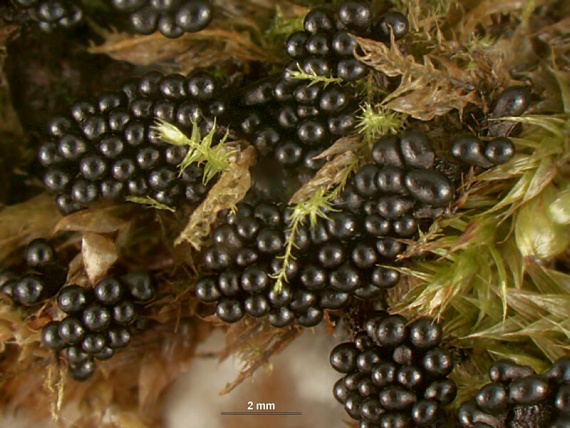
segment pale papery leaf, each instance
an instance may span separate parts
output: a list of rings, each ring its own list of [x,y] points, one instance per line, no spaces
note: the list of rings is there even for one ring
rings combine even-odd
[[[568,338],[570,333],[568,321],[560,322],[552,320],[550,316],[545,316],[534,322],[528,323],[521,317],[517,315],[507,319],[505,322],[500,322],[485,330],[474,333],[465,338],[483,338],[501,341],[512,342],[517,342],[526,341],[530,339],[537,340],[550,340],[558,344],[552,347],[560,346]]]
[[[115,243],[108,237],[93,233],[85,233],[83,234],[81,251],[85,270],[90,281],[93,284],[106,275],[109,270],[119,258]]]
[[[102,234],[107,234],[116,232],[128,222],[119,216],[133,210],[127,206],[121,206],[98,209],[82,210],[71,214],[62,218],[57,224],[56,229],[57,232],[69,231],[80,232],[86,232]]]
[[[353,170],[358,163],[358,156],[350,150],[336,156],[322,167],[313,178],[306,182],[290,199],[289,204],[297,204],[308,200],[318,191],[324,192],[335,184],[340,182],[342,178],[346,175],[348,169]]]
[[[503,117],[499,119],[490,119],[493,120],[509,121],[538,126],[548,131],[558,138],[564,140],[565,136],[563,130],[564,125],[568,119],[565,116],[557,117],[553,115],[527,115],[529,116],[515,117]]]
[[[88,282],[88,280],[85,276],[83,257],[81,253],[78,253],[68,264],[68,271],[66,283],[72,284],[77,283]]]
[[[230,208],[240,201],[250,187],[251,183],[251,178],[249,172],[249,166],[254,162],[255,156],[255,151],[251,146],[239,154],[239,160],[235,163],[231,163],[228,169],[221,174],[219,179],[209,192],[207,197],[196,209],[192,214],[189,221],[184,229],[175,241],[176,246],[185,241],[199,250],[207,238],[207,237],[219,211]]]
[[[494,167],[480,174],[476,178],[477,181],[486,182],[501,181],[511,179],[529,171],[535,171],[541,160],[536,156],[520,155],[516,155],[513,159],[505,164]]]
[[[476,91],[476,87],[472,82],[476,77],[472,71],[464,71],[459,78],[453,77],[445,70],[441,70],[435,67],[429,56],[424,56],[424,64],[417,63],[413,56],[404,54],[395,43],[391,43],[389,47],[383,43],[363,38],[355,37],[363,52],[361,55],[357,54],[360,61],[391,77],[402,76],[400,86],[389,95],[383,102],[384,107],[409,115],[420,120],[430,120],[437,116],[444,115],[453,109],[457,109],[461,112],[469,103],[483,106],[483,101]],[[452,68],[449,61],[438,60],[448,68]],[[455,66],[455,74],[459,73]]]
[[[506,207],[510,207],[505,216],[512,214],[520,204],[526,193],[534,175],[532,171],[526,171],[510,189],[507,195],[490,209],[485,214],[490,214],[499,211]]]
[[[55,360],[48,365],[46,375],[44,379],[44,387],[51,399],[51,403],[50,408],[52,420],[58,422],[60,419],[60,415],[62,408],[64,398],[65,384],[65,376],[66,374],[63,365],[59,365]]]
[[[431,87],[426,86],[422,81],[421,88],[412,91],[407,94],[391,100],[390,102],[383,104],[384,107],[402,113],[407,114],[416,119],[426,121],[432,120],[437,116],[442,116],[453,110],[458,110],[462,114],[464,108],[469,104],[474,104],[478,102],[477,92],[457,93],[449,85],[442,82]]]

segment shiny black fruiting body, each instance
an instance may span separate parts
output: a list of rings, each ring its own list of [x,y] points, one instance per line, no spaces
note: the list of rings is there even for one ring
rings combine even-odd
[[[130,197],[149,197],[167,206],[176,206],[184,202],[197,203],[203,198],[209,187],[202,182],[202,167],[194,165],[190,167],[179,176],[178,168],[187,153],[187,147],[171,145],[157,140],[153,126],[158,118],[173,124],[189,136],[196,122],[202,136],[207,133],[215,119],[221,131],[227,124],[226,100],[220,96],[221,89],[215,78],[207,72],[198,70],[186,76],[176,74],[164,75],[153,70],[138,78],[130,79],[123,84],[121,91],[103,93],[95,102],[79,101],[72,105],[69,117],[55,118],[49,127],[51,138],[40,150],[40,162],[46,167],[44,183],[47,190],[57,195],[56,203],[62,214],[68,214],[102,200],[115,202]],[[224,134],[218,131],[214,144]],[[211,111],[208,107],[215,104],[216,108]]]
[[[310,308],[326,309],[341,309],[354,298],[366,300],[381,300],[386,289],[393,287],[398,283],[400,276],[396,269],[387,268],[406,248],[400,238],[412,238],[451,203],[455,195],[455,184],[435,167],[439,161],[427,136],[414,128],[396,136],[383,137],[375,145],[372,152],[375,163],[362,166],[350,177],[344,190],[334,203],[332,211],[312,225],[300,224],[296,231],[296,243],[287,273],[287,281],[282,291],[284,297],[277,301],[271,298],[273,276],[280,268],[279,258],[284,250],[287,210],[282,213],[280,206],[263,203],[258,206],[245,203],[238,207],[237,213],[222,221],[213,234],[213,245],[204,251],[204,266],[212,275],[199,281],[196,288],[197,297],[205,303],[216,303],[218,316],[228,322],[236,322],[247,314],[256,317],[267,316],[279,326],[287,325],[295,320],[294,313]],[[322,97],[322,90],[299,86],[295,96],[300,99]],[[402,347],[398,358],[405,360],[407,353]],[[433,366],[431,372],[445,371],[445,367]],[[266,97],[259,91],[252,87],[255,97]],[[271,313],[271,306],[279,307],[279,312]],[[227,283],[230,273],[235,278]],[[296,299],[288,295],[304,296]],[[307,305],[298,299],[307,299]],[[262,216],[255,213],[267,212]]]
[[[280,257],[284,248],[286,223],[282,207],[272,202],[253,202],[241,202],[235,215],[227,215],[213,233],[213,245],[204,251],[204,266],[213,274],[199,280],[196,286],[196,296],[205,303],[216,303],[216,313],[224,322],[235,323],[247,315],[257,318],[265,316],[274,327],[285,327],[295,322],[306,327],[314,326],[322,320],[324,313],[317,293],[303,287],[293,287],[291,283],[299,274],[297,263],[293,260],[287,270],[287,280],[280,291],[274,288],[275,281],[271,277],[281,268]]]
[[[126,274],[122,277],[107,276],[101,279],[90,289],[73,284],[62,288],[57,297],[58,307],[68,315],[60,321],[51,321],[42,328],[42,340],[45,346],[57,352],[64,351],[69,365],[69,375],[77,381],[85,381],[95,373],[95,360],[107,360],[118,350],[125,348],[131,341],[133,330],[131,326],[136,320],[141,310],[140,306],[154,298],[156,291],[153,280],[148,272],[139,271]]]
[[[504,137],[495,138],[487,141],[483,141],[472,135],[465,135],[457,138],[453,143],[451,150],[452,156],[457,160],[467,165],[488,168],[505,163],[512,159],[515,154],[515,148],[511,139]]]
[[[453,366],[450,352],[441,345],[441,327],[431,319],[421,318],[409,324],[403,317],[382,312],[371,316],[366,324],[366,330],[356,334],[353,342],[348,342],[337,345],[330,354],[330,362],[333,368],[345,375],[334,386],[333,395],[342,404],[350,417],[359,421],[361,426],[441,426],[443,414],[443,407],[455,398],[456,390],[455,383],[447,378]]]
[[[13,0],[17,5],[30,11],[30,15],[33,20],[37,22],[38,27],[44,32],[49,33],[59,29],[70,29],[78,25],[83,19],[83,10],[80,3],[72,0]]]
[[[11,270],[5,270],[0,275],[0,292],[6,295],[16,304],[27,306],[35,306],[42,303],[47,299],[53,297],[63,285],[66,279],[67,271],[67,267],[61,265],[57,259],[56,253],[52,245],[46,240],[42,238],[36,238],[28,243],[24,251],[25,271],[19,275]]]
[[[485,385],[476,392],[474,399],[463,403],[458,411],[458,418],[462,427],[475,427],[477,423],[485,423],[492,426],[546,426],[551,427],[566,426],[570,412],[570,358],[564,357],[558,360],[543,374],[537,375],[531,367],[518,364],[510,360],[499,360],[492,365],[489,370],[489,377],[492,382]]]
[[[181,37],[185,33],[194,33],[205,29],[210,23],[214,16],[214,8],[211,0],[184,0],[180,1],[166,0],[157,1],[153,0],[141,0],[137,1],[125,0],[112,0],[110,5],[120,12],[127,14],[133,31],[138,34],[147,35],[158,31],[164,36],[173,39]]]
[[[356,107],[360,99],[352,82],[364,78],[369,72],[367,67],[355,58],[354,54],[357,44],[350,34],[369,37],[374,23],[374,16],[370,5],[364,1],[347,1],[341,3],[336,10],[325,7],[316,7],[309,11],[304,20],[304,29],[293,33],[286,39],[285,52],[292,60],[285,68],[281,76],[270,77],[254,82],[242,90],[238,100],[245,107],[238,119],[245,137],[252,142],[261,156],[272,157],[285,168],[306,168],[313,174],[322,164],[311,159],[339,138],[351,134],[356,123]],[[298,71],[323,77],[341,78],[342,83],[321,84],[295,78],[293,73]],[[378,19],[386,21],[391,15],[387,14]],[[397,37],[405,33],[399,30]]]
[[[315,325],[321,320],[325,309],[340,309],[348,305],[353,297],[364,298],[379,297],[383,292],[383,287],[394,285],[398,278],[383,273],[384,268],[375,267],[374,262],[377,258],[373,246],[365,247],[356,244],[360,233],[355,216],[350,213],[330,213],[330,220],[320,219],[315,228],[310,229],[305,225],[300,226],[295,236],[294,258],[290,259],[286,271],[286,277],[281,290],[276,290],[274,276],[282,267],[282,257],[287,237],[287,219],[290,214],[279,205],[261,201],[253,203],[239,203],[237,213],[229,216],[213,231],[213,245],[204,251],[204,267],[213,274],[198,281],[196,291],[198,298],[205,303],[216,303],[218,317],[227,322],[236,322],[247,314],[254,317],[266,316],[270,323],[277,327],[283,327],[295,322],[306,327]],[[358,266],[367,268],[362,273]],[[374,277],[377,283],[369,283]]]
[[[374,145],[371,152],[374,163],[363,165],[351,176],[334,206],[356,217],[361,227],[358,235],[361,242],[354,248],[353,260],[361,270],[376,264],[383,259],[385,265],[405,250],[405,245],[397,240],[401,238],[412,238],[417,235],[418,231],[427,227],[454,200],[456,184],[435,168],[439,160],[427,136],[416,129],[409,129],[401,134],[381,137]],[[392,287],[398,280],[397,272],[386,269],[380,271],[376,269],[372,277],[372,284],[381,287]]]

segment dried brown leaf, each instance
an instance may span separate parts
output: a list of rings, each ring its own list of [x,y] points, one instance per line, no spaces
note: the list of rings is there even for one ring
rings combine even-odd
[[[182,66],[183,71],[189,71],[197,66],[206,67],[220,62],[220,58],[226,58],[231,57],[245,62],[254,61],[260,61],[272,63],[279,63],[279,58],[266,46],[255,43],[248,31],[231,30],[231,26],[221,27],[221,23],[218,28],[208,28],[197,33],[187,33],[176,39],[168,39],[157,32],[150,35],[131,35],[124,33],[104,33],[106,40],[103,44],[90,47],[89,52],[97,54],[105,54],[117,60],[145,66],[167,61],[174,60]]]
[[[223,172],[218,181],[209,192],[207,197],[193,213],[188,223],[182,232],[175,241],[175,245],[179,245],[183,242],[187,242],[195,248],[199,250],[206,240],[209,234],[212,225],[216,219],[217,213],[222,210],[231,208],[244,197],[251,184],[251,180],[249,168],[255,159],[255,151],[253,147],[249,147],[240,153],[239,158],[236,162],[231,164],[230,168]]]
[[[88,281],[85,276],[83,257],[81,253],[78,253],[68,264],[68,268],[67,283],[82,284],[82,285]]]
[[[9,206],[0,212],[0,261],[17,248],[26,244],[32,239],[47,236],[61,217],[54,203],[52,195],[43,194],[17,205]]]
[[[0,131],[3,135],[8,134],[20,136],[24,133],[16,111],[14,108],[13,101],[10,92],[8,78],[5,71],[5,61],[7,57],[7,45],[13,36],[19,31],[19,25],[4,25],[0,26]],[[1,141],[0,146],[5,142]]]
[[[311,198],[317,190],[329,188],[340,181],[345,172],[346,168],[358,161],[358,158],[354,151],[358,146],[358,139],[353,138],[351,139],[343,139],[339,140],[332,146],[328,150],[330,154],[340,153],[322,167],[313,178],[304,184],[291,198],[289,204],[295,204],[300,203]]]
[[[250,363],[246,369],[242,371],[234,381],[226,385],[226,386],[220,393],[220,395],[224,395],[232,391],[244,381],[253,375],[257,369],[268,363],[271,357],[286,348],[286,346],[298,337],[304,331],[301,329],[296,327],[292,327],[284,331],[280,331],[275,335],[272,343],[262,349],[264,351],[259,352],[256,358],[252,361]]]
[[[478,25],[485,25],[491,23],[490,15],[501,14],[507,14],[510,12],[518,11],[526,7],[532,3],[537,7],[546,2],[545,0],[533,0],[533,3],[526,0],[486,0],[480,2],[477,6],[468,12],[465,16],[462,23],[458,25],[459,39],[466,42],[477,26]]]
[[[103,234],[110,234],[118,231],[128,223],[119,216],[132,208],[128,206],[120,206],[118,207],[111,207],[99,209],[95,209],[83,210],[69,215],[61,219],[58,223],[56,228],[56,232],[65,231],[70,231]]]
[[[142,420],[141,416],[135,411],[125,411],[121,409],[117,406],[111,406],[106,413],[104,418],[104,422],[109,424],[113,427],[128,428],[148,428],[157,427],[160,425],[154,424],[148,424]]]
[[[63,404],[65,384],[65,370],[55,361],[47,367],[47,373],[44,380],[44,389],[52,396],[51,405],[51,416],[54,421],[59,421],[59,415]]]
[[[104,31],[105,42],[103,44],[91,46],[88,51],[93,54],[105,54],[116,60],[125,61],[140,65],[149,65],[158,62],[170,59],[188,50],[190,34],[173,40],[166,39],[158,32],[147,36],[133,35],[125,33],[110,32]]]
[[[382,43],[367,39],[355,37],[364,53],[357,55],[361,61],[375,69],[391,77],[402,76],[400,86],[383,100],[383,106],[411,116],[420,120],[430,120],[437,116],[445,115],[454,108],[462,112],[468,103],[483,105],[483,102],[478,95],[476,82],[481,81],[481,73],[471,70],[464,70],[456,66],[450,61],[440,58],[436,59],[443,65],[442,69],[436,68],[429,56],[423,56],[424,64],[418,63],[412,55],[405,55],[394,42],[389,46]]]
[[[97,376],[96,380],[91,382],[88,389],[84,390],[84,394],[81,398],[79,405],[81,410],[84,415],[91,415],[95,416],[100,420],[105,413],[107,408],[111,405],[113,398],[113,385],[101,376]]]
[[[137,403],[140,413],[152,414],[160,408],[156,406],[161,402],[161,396],[165,390],[182,373],[187,371],[193,357],[196,345],[202,341],[211,330],[210,326],[199,324],[193,320],[185,319],[175,326],[171,324],[158,325],[154,331],[146,333],[144,338],[139,338],[138,342],[139,350],[129,356],[137,360],[131,362],[123,361],[123,368],[135,364],[138,375],[137,381],[138,389],[138,399]]]
[[[222,27],[222,28],[204,30],[198,33],[194,33],[194,45],[181,54],[176,57],[177,64],[178,62],[183,70],[189,70],[198,66],[203,67],[219,64],[221,59],[233,58],[245,62],[259,61],[268,64],[279,64],[282,60],[278,54],[269,46],[263,44],[258,44],[252,38],[249,31],[242,31],[230,30]],[[257,40],[262,41],[263,37],[257,37]],[[250,24],[255,25],[254,21]]]
[[[335,155],[344,153],[348,151],[354,152],[358,149],[360,141],[360,137],[344,137],[335,141],[332,145],[316,156],[315,155],[314,159],[322,159],[330,157]]]
[[[13,342],[18,334],[19,328],[22,324],[21,312],[7,299],[0,300],[0,353],[5,352],[5,347],[8,342]]]
[[[386,108],[407,114],[419,120],[430,121],[436,116],[442,116],[455,109],[462,112],[466,105],[470,103],[476,104],[478,100],[477,94],[473,91],[466,94],[456,93],[453,89],[450,84],[443,81],[441,81],[432,86],[425,86],[393,100],[387,103],[382,103]]]
[[[93,233],[84,233],[83,235],[81,252],[86,273],[91,283],[93,284],[106,275],[108,271],[118,259],[119,257],[115,244],[111,239],[105,236]]]

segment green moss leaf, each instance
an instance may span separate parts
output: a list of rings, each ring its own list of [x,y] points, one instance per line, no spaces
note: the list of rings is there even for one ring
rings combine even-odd
[[[560,193],[556,199],[550,204],[549,209],[549,215],[551,220],[558,224],[566,225],[570,224],[570,189]]]
[[[516,240],[519,250],[524,257],[531,257],[537,259],[545,259],[556,256],[565,250],[570,244],[570,230],[566,227],[552,221],[549,215],[549,208],[554,200],[555,191],[551,186],[547,190],[524,206],[519,210],[516,216],[515,233]]]
[[[145,206],[145,207],[152,208],[160,210],[167,210],[165,211],[176,212],[173,208],[161,203],[150,197],[143,197],[129,196],[125,199],[130,202]]]

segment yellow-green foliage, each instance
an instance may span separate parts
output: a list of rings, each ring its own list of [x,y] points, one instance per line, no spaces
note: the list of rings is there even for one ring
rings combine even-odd
[[[518,154],[508,163],[491,169],[465,183],[465,190],[453,216],[440,221],[409,250],[407,255],[419,254],[423,261],[411,261],[401,271],[410,275],[409,290],[403,296],[394,294],[393,306],[395,310],[407,313],[433,315],[442,320],[452,345],[466,349],[478,358],[480,370],[485,371],[488,365],[484,362],[491,358],[508,357],[525,364],[529,364],[538,371],[545,369],[549,362],[568,354],[570,347],[570,275],[554,266],[558,257],[566,258],[570,242],[570,231],[568,227],[569,179],[562,171],[567,168],[570,157],[570,88],[567,74],[557,75],[565,111],[553,116],[535,115],[500,119],[524,123],[524,130],[518,138],[513,138]],[[456,371],[459,383],[472,384],[468,378],[474,374],[461,368]]]

